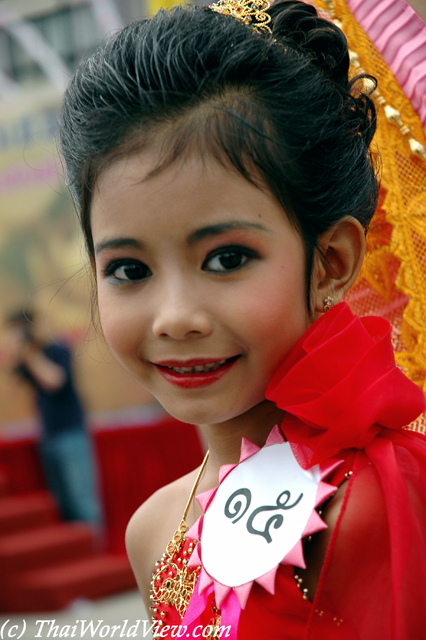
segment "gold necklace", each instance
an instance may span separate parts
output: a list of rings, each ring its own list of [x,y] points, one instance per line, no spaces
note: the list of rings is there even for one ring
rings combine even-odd
[[[185,613],[202,567],[190,568],[186,565],[198,541],[187,542],[186,535],[189,528],[186,522],[187,515],[208,459],[209,452],[207,451],[192,488],[180,523],[172,538],[168,544],[161,560],[156,562],[156,568],[152,576],[150,592],[151,608],[154,622],[158,614],[160,618],[158,624],[160,628],[164,624],[163,620],[167,617],[167,607],[174,606],[182,619]]]

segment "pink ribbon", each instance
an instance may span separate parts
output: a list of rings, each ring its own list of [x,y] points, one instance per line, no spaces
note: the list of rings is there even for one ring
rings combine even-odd
[[[221,627],[225,626],[230,626],[230,634],[225,636],[230,640],[237,640],[237,635],[241,611],[241,607],[237,597],[235,591],[231,590],[228,596],[222,604],[221,611]]]
[[[200,623],[202,613],[206,610],[208,597],[214,590],[214,584],[210,585],[200,596],[199,591],[199,587],[200,577],[198,579],[184,617],[182,621],[182,626],[186,626],[189,637],[194,637],[192,634],[194,630]]]
[[[187,637],[193,637],[194,630],[201,625],[201,616],[207,608],[208,602],[208,598],[214,591],[214,584],[211,585],[200,595],[198,590],[200,577],[196,584],[184,617],[182,621],[182,626],[186,626]],[[230,627],[229,634],[225,635],[230,640],[236,640],[237,636],[241,607],[234,590],[231,590],[225,601],[222,603],[221,612],[221,619],[220,626]]]

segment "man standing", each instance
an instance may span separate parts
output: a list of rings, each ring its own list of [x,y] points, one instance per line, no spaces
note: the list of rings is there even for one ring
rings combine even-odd
[[[32,311],[12,313],[7,320],[0,357],[1,363],[34,388],[36,405],[41,419],[42,433],[39,448],[47,485],[57,501],[62,517],[66,520],[84,520],[96,526],[100,524],[100,508],[97,494],[92,444],[87,431],[83,408],[75,388],[72,374],[70,350],[65,344],[42,340],[36,333]]]

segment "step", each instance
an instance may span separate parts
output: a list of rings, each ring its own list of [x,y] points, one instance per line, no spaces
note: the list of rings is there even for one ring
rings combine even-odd
[[[42,491],[30,493],[11,495],[0,498],[0,536],[6,535],[17,532],[45,526],[58,521],[59,518],[57,508],[53,498],[48,492]]]
[[[4,465],[0,465],[0,497],[6,496],[8,494],[9,488],[9,483],[7,475],[6,467]]]
[[[44,569],[40,569],[24,572],[14,577],[12,583],[0,591],[0,611],[5,612],[23,612],[56,611],[64,608],[77,599],[84,599],[95,600],[124,590],[135,589],[136,583],[128,561],[126,557],[103,554],[70,563],[63,563]]]
[[[84,523],[65,523],[61,522],[44,527],[40,527],[31,531],[16,533],[0,537],[0,579],[3,583],[2,576],[18,572],[55,564],[78,559],[90,556],[93,552],[93,535],[90,526]]]

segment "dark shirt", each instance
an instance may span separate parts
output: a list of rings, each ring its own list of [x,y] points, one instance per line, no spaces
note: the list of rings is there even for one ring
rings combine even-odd
[[[72,429],[85,429],[84,416],[83,410],[72,380],[71,361],[71,353],[65,345],[52,344],[43,348],[43,352],[47,358],[64,369],[66,376],[64,386],[54,391],[47,391],[40,386],[26,367],[22,366],[18,368],[18,373],[36,389],[36,402],[41,418],[43,433],[43,437],[49,438]]]

